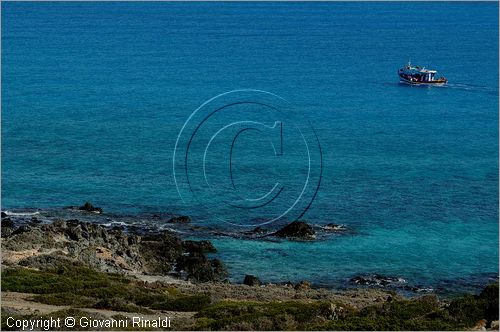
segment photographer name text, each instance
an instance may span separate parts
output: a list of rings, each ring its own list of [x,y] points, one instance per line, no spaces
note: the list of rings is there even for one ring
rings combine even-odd
[[[88,328],[92,329],[113,328],[147,328],[171,328],[171,322],[170,317],[164,317],[148,318],[135,316],[133,317],[120,319],[108,318],[98,319],[90,317],[71,317],[69,316],[65,318],[42,317],[29,319],[17,319],[13,317],[8,317],[6,323],[9,328],[13,328],[25,331],[38,331],[42,330],[46,331],[56,329],[66,328],[70,329],[75,328]]]

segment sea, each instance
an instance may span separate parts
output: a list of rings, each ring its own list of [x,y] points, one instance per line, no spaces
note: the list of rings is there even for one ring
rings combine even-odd
[[[77,206],[89,201],[105,210],[100,217],[81,216],[91,221],[142,225],[151,229],[171,228],[194,238],[208,238],[219,249],[215,256],[224,262],[232,282],[242,282],[245,274],[257,275],[264,283],[307,280],[320,287],[350,287],[355,276],[387,277],[428,292],[476,292],[488,283],[498,280],[499,244],[498,2],[1,2],[1,138],[2,210],[8,214],[52,218],[69,206]],[[293,241],[271,237],[242,236],[259,225],[272,231],[296,219],[308,221],[318,232],[314,241]],[[436,70],[450,81],[445,87],[418,87],[399,84],[397,70],[408,63]],[[190,231],[168,224],[167,215],[190,215]],[[328,224],[343,225],[344,231],[330,233],[323,228]]]

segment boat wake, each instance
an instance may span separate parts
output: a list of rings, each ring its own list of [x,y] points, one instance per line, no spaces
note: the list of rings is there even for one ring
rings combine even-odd
[[[411,85],[399,82],[386,82],[381,84],[386,86],[412,88],[416,87],[421,88],[434,88],[451,89],[482,93],[491,94],[496,96],[498,93],[498,89],[483,85],[478,85],[463,83],[448,83],[444,85]]]
[[[466,90],[464,91],[482,92],[486,93],[497,94],[497,90],[487,86],[482,85],[478,85],[462,83],[450,83],[445,86],[446,87],[451,89]]]

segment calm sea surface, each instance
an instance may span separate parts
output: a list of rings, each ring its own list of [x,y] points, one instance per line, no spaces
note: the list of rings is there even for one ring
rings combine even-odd
[[[243,88],[266,90],[287,99],[305,122],[309,121],[317,134],[323,151],[323,176],[319,193],[303,218],[316,225],[330,223],[345,224],[353,233],[310,242],[275,242],[216,237],[212,238],[234,281],[240,281],[245,273],[255,274],[267,281],[308,279],[322,285],[337,285],[356,274],[373,273],[401,276],[413,283],[435,287],[452,284],[457,288],[484,283],[498,272],[498,3],[41,3],[3,3],[2,11],[2,209],[57,208],[90,200],[110,213],[140,215],[160,211],[191,215],[195,224],[233,228],[196,203],[184,204],[177,193],[172,172],[172,156],[178,132],[191,113],[205,101],[223,92]],[[285,173],[284,181],[303,175],[303,169],[293,168],[294,158],[279,163],[253,132],[241,138],[235,157],[235,181],[240,189],[257,197],[267,192],[273,176]],[[447,87],[422,88],[399,85],[396,72],[410,57],[413,64],[439,69],[451,82]],[[220,213],[233,220],[248,217],[248,211],[229,210]],[[214,145],[214,156],[225,154]]]

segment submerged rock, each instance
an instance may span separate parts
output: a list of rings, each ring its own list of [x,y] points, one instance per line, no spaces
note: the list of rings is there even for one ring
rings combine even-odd
[[[8,216],[3,210],[1,213],[1,218],[6,218]]]
[[[258,234],[263,234],[267,233],[267,230],[259,226],[255,228],[251,231],[251,233]]]
[[[332,223],[329,223],[322,228],[325,230],[331,232],[338,232],[347,231],[347,227],[345,225],[341,225]]]
[[[376,286],[380,286],[384,287],[388,285],[397,284],[401,285],[406,284],[406,280],[402,278],[382,275],[378,274],[372,274],[368,275],[357,276],[350,279],[350,282],[357,285]]]
[[[379,274],[368,274],[370,275],[359,276],[353,277],[350,281],[355,284],[360,285],[371,285],[384,286],[389,285],[389,284],[398,282],[401,283],[406,283],[405,279],[394,277],[390,277]]]
[[[303,240],[310,240],[315,238],[315,231],[310,225],[305,222],[301,221],[294,221],[273,234],[279,237],[286,238],[298,239]]]
[[[250,286],[259,286],[261,285],[261,281],[256,277],[252,275],[245,275],[244,279],[243,284]]]
[[[171,223],[189,223],[191,221],[190,217],[186,216],[176,216],[171,218],[166,222]]]
[[[84,205],[79,207],[78,209],[82,211],[85,211],[99,214],[103,212],[102,208],[96,207],[93,206],[90,202],[86,202]]]

